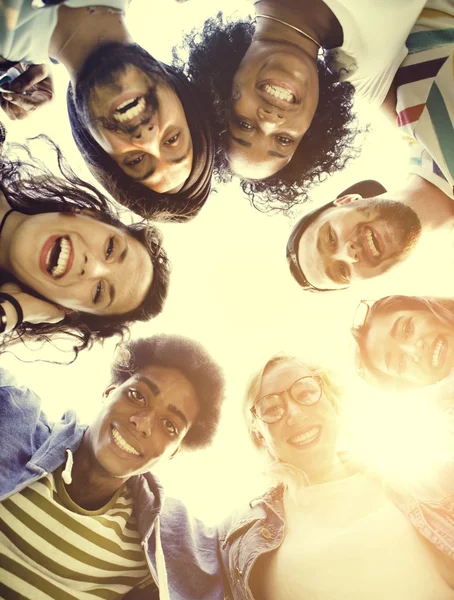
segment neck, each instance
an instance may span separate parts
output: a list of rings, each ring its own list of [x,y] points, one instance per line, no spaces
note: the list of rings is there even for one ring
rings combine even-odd
[[[97,510],[106,504],[120,487],[128,480],[128,477],[122,478],[117,478],[108,473],[95,461],[89,445],[89,428],[85,434],[81,444],[74,455],[74,462],[71,474],[72,480],[71,484],[65,486],[69,495],[74,502],[81,507],[87,510]]]
[[[69,8],[61,5],[58,10],[58,22],[52,36],[48,54],[63,64],[67,70],[74,85],[82,65],[89,55],[99,46],[109,42],[124,42],[129,43],[133,42],[126,28],[122,13],[105,7]]]
[[[390,194],[386,194],[381,197],[399,201],[411,207],[417,214],[421,222],[422,228],[424,233],[432,231],[440,232],[444,230],[451,233],[454,225],[454,201],[433,184],[417,175],[410,175],[406,183],[405,187]]]
[[[261,0],[255,3],[255,10],[258,17],[261,14],[272,16],[298,28],[313,37],[325,48],[330,48],[342,45],[342,39],[343,35],[341,26],[334,14],[322,0],[300,0],[298,4],[298,9],[294,8],[289,2],[278,2],[275,0]],[[293,36],[289,39],[291,29],[287,27],[285,37],[281,36],[280,40],[285,40],[294,43]],[[265,21],[265,19],[257,19],[257,30],[260,31],[264,25],[259,21]],[[298,37],[303,37],[295,32]]]
[[[333,459],[325,469],[317,470],[315,473],[307,472],[308,479],[311,485],[315,485],[332,481],[343,479],[351,475],[345,464],[340,460],[337,454],[336,454]]]

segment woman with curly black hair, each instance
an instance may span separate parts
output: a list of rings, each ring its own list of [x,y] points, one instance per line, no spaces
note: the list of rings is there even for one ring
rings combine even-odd
[[[174,50],[175,64],[184,63],[188,77],[207,94],[212,106],[211,120],[217,143],[215,169],[218,179],[226,180],[235,172],[242,180],[242,186],[255,206],[265,211],[287,208],[306,199],[309,185],[342,168],[348,159],[356,154],[353,143],[357,130],[352,109],[354,91],[378,107],[384,102],[395,74],[406,53],[405,41],[424,4],[424,0],[412,0],[405,3],[389,0],[379,3],[369,0],[355,5],[354,11],[346,0],[260,0],[255,3],[256,20],[230,23],[224,20],[221,13],[206,22],[202,32],[193,32],[185,38],[182,48],[190,53],[187,61]]]
[[[75,340],[74,350],[76,354],[96,341],[125,333],[129,324],[150,319],[161,312],[167,293],[169,278],[169,266],[160,231],[147,223],[123,224],[111,203],[94,187],[78,178],[65,162],[58,147],[49,142],[55,151],[61,176],[56,177],[42,164],[32,157],[28,148],[20,145],[9,145],[0,156],[0,334],[0,346],[18,339],[48,341],[64,333]]]

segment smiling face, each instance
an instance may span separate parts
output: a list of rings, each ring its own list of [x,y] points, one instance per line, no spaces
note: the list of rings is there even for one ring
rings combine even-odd
[[[166,84],[160,75],[148,75],[135,66],[129,65],[94,87],[90,95],[89,108],[91,120],[90,133],[105,152],[118,164],[125,174],[149,188],[159,193],[178,193],[191,173],[193,155],[192,139],[183,107],[176,93]]]
[[[258,434],[262,444],[272,456],[285,463],[291,464],[307,473],[315,474],[328,470],[335,457],[336,442],[338,433],[338,416],[324,389],[318,402],[311,406],[305,406],[298,403],[291,397],[288,391],[295,382],[301,378],[313,375],[312,371],[302,363],[293,359],[279,362],[272,365],[265,371],[257,399],[286,390],[283,395],[285,403],[285,413],[278,422],[270,424],[265,423],[255,417],[253,427]]]
[[[335,201],[335,205],[321,213],[306,229],[300,239],[298,250],[298,260],[303,272],[311,284],[320,289],[343,289],[360,280],[378,276],[403,260],[410,252],[419,238],[421,226],[418,216],[411,208],[399,202],[379,198],[363,199],[357,196],[346,196]]]
[[[8,251],[9,270],[22,282],[49,300],[69,309],[102,315],[124,314],[140,306],[149,290],[153,277],[153,267],[149,256],[144,246],[126,232],[83,214],[71,215],[60,213],[43,213],[24,217],[14,231]]]
[[[195,391],[190,381],[177,369],[154,366],[149,366],[141,369],[119,386],[112,385],[106,391],[107,400],[101,412],[87,431],[84,442],[88,446],[96,464],[111,476],[119,478],[125,478],[137,474],[146,472],[162,458],[169,458],[177,451],[187,432],[197,417],[199,410],[199,405]]]
[[[318,104],[319,91],[316,59],[295,46],[273,41],[254,40],[248,49],[233,80],[232,99],[232,107],[228,122],[227,147],[230,165],[234,172],[243,177],[253,179],[262,179],[272,175],[286,166],[290,161],[300,141],[310,126]]]
[[[443,322],[428,310],[402,310],[373,315],[367,335],[364,348],[372,367],[386,376],[396,378],[402,383],[417,386],[423,386],[432,384],[447,376],[454,367],[454,333],[452,327]]]

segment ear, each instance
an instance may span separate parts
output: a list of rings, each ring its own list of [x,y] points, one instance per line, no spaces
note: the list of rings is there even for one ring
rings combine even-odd
[[[265,446],[265,441],[263,436],[259,431],[254,428],[252,430],[252,435],[256,443],[261,446]]]
[[[103,398],[106,399],[107,399],[112,392],[118,387],[116,384],[111,384],[104,390],[103,394]]]
[[[337,206],[345,206],[355,202],[362,199],[362,196],[359,194],[348,194],[335,199],[334,201],[334,205]]]

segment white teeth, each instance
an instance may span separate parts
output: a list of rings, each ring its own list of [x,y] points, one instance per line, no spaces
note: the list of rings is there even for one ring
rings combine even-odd
[[[373,257],[377,258],[380,256],[380,252],[376,245],[372,232],[370,229],[366,228],[365,233],[365,235],[368,245]]]
[[[146,107],[146,102],[144,97],[126,101],[119,106],[114,113],[113,118],[119,122],[124,122],[132,120],[144,111]],[[137,100],[137,104],[134,105],[129,109],[124,112],[118,112],[123,108],[133,103]]]
[[[319,432],[319,428],[313,428],[302,434],[294,437],[289,440],[292,443],[302,444],[306,444],[312,442],[317,436]]]
[[[137,456],[141,455],[123,438],[117,429],[113,428],[112,429],[112,433],[115,443],[123,450],[133,455]]]
[[[66,238],[62,237],[60,240],[60,252],[58,258],[57,263],[51,271],[52,276],[57,277],[63,275],[66,271],[68,263],[69,258],[71,253],[71,246],[70,241]],[[52,249],[50,250],[46,259],[48,265]]]
[[[295,99],[293,94],[287,90],[278,86],[271,85],[269,84],[265,84],[262,89],[268,94],[274,97],[285,101],[289,103],[293,103]]]
[[[439,340],[436,345],[433,352],[432,359],[432,366],[436,368],[439,364],[439,361],[441,350],[443,346],[443,341]]]

